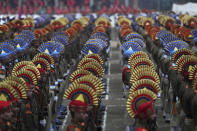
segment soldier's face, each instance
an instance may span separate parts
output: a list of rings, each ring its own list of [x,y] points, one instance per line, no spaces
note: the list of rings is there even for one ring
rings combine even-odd
[[[86,121],[88,117],[88,116],[87,112],[79,112],[75,114],[76,118],[80,121],[83,122],[81,121]]]

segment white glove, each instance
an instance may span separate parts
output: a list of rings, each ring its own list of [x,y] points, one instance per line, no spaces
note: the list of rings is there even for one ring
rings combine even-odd
[[[54,101],[56,101],[57,103],[58,97],[59,96],[54,96]]]
[[[46,120],[44,119],[42,120],[40,120],[40,124],[43,126],[47,125],[46,124]]]

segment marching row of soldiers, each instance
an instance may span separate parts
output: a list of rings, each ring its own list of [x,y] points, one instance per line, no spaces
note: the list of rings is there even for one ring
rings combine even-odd
[[[14,20],[1,26],[2,36],[4,36],[0,45],[1,55],[0,53],[1,65],[1,74],[0,103],[0,130],[4,131],[11,130],[45,130],[49,122],[49,116],[58,113],[56,109],[62,107],[61,103],[62,99],[60,93],[62,89],[61,85],[62,79],[64,80],[66,76],[65,72],[69,70],[73,64],[73,59],[77,59],[83,44],[87,39],[90,26],[87,17],[82,17],[76,20],[70,21],[65,17],[60,18],[55,20],[50,23],[51,19],[47,16],[41,16],[35,22],[32,18],[28,18],[21,20]],[[52,105],[52,112],[50,112],[49,105]],[[83,34],[85,30],[87,34]],[[61,112],[63,116],[66,114]]]
[[[124,17],[119,17],[120,33],[121,38],[126,34],[130,37],[123,37],[125,39],[121,39],[123,41],[122,45],[123,55],[126,60],[125,64],[127,65],[123,71],[123,80],[124,84],[130,87],[129,91],[134,91],[135,87],[139,85],[144,85],[136,89],[141,90],[143,88],[148,89],[152,91],[151,93],[155,91],[151,87],[157,88],[162,91],[161,94],[163,117],[165,117],[166,122],[170,122],[171,130],[180,130],[189,131],[196,130],[196,93],[196,58],[195,39],[196,35],[195,31],[196,25],[196,18],[187,15],[183,15],[179,16],[181,25],[172,17],[169,15],[157,15],[157,17],[154,17],[155,14],[152,14],[153,17],[143,16],[137,15],[133,20],[133,24],[128,18]],[[149,62],[140,62],[141,56],[145,59],[148,55],[142,55],[140,48],[136,44],[131,41],[128,42],[126,38],[136,39],[136,37],[139,39],[146,40],[146,47],[147,51],[151,54],[155,64],[158,64],[155,68],[158,77],[160,81],[160,84],[152,86],[148,85],[145,81],[141,82],[141,83],[136,80],[135,77],[143,75],[145,72],[146,76],[139,77],[142,79],[144,78],[149,80],[153,80],[153,78],[149,76],[153,74],[149,69],[149,73],[147,76],[145,66],[150,66]],[[138,118],[134,111],[141,111],[142,109],[140,105],[141,104],[146,102],[144,101],[139,104],[132,103],[131,106],[127,106],[129,112],[133,117],[136,116],[136,120],[138,123]],[[138,72],[134,74],[133,66],[135,63],[133,57],[136,53],[136,60],[140,64],[134,68],[140,67],[143,68],[140,73]],[[141,96],[145,99],[140,93],[142,93],[142,91],[138,93],[133,94],[134,98],[130,97],[133,96],[130,94],[127,104],[134,100],[132,99],[137,100],[141,97],[134,99],[137,95]],[[132,32],[132,28],[128,29],[131,24],[133,28],[138,33],[142,34],[142,36],[138,34]],[[146,127],[147,130],[155,130],[155,127]],[[148,108],[148,104],[144,107]],[[151,111],[148,112],[152,115]],[[142,116],[147,116],[143,114]],[[122,25],[120,24],[122,21]],[[144,121],[147,119],[143,119]]]
[[[120,27],[120,32],[121,48],[123,56],[123,63],[124,65],[122,74],[123,78],[122,79],[124,84],[129,87],[129,94],[126,107],[127,107],[127,110],[130,117],[135,119],[135,123],[131,123],[130,130],[148,130],[153,131],[157,129],[156,120],[156,118],[154,106],[157,96],[160,92],[160,85],[159,87],[160,81],[159,76],[156,71],[156,68],[153,62],[145,49],[146,47],[146,43],[144,38],[139,34],[132,31],[131,22],[129,19],[123,16],[120,16],[117,20],[118,24]]]
[[[108,17],[100,17],[93,23],[95,24],[94,29],[89,38],[85,43],[81,51],[82,57],[78,63],[74,72],[70,76],[70,85],[65,92],[64,97],[70,100],[69,109],[71,113],[71,124],[67,126],[67,131],[91,131],[102,130],[102,122],[103,112],[105,109],[102,103],[103,94],[107,88],[104,85],[104,81],[103,77],[106,66],[106,61],[108,57],[109,51],[109,38],[110,28],[111,24]]]

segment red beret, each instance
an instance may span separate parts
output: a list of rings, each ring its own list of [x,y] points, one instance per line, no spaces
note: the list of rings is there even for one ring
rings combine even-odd
[[[0,112],[1,114],[1,109],[6,107],[10,107],[8,106],[12,103],[9,101],[0,101]]]
[[[150,101],[145,103],[144,103],[138,106],[140,107],[138,107],[137,116],[141,119],[149,119],[150,117],[154,112],[154,111],[152,103],[154,102]]]
[[[9,105],[10,105],[11,102],[7,101],[0,101],[0,108],[7,107]]]
[[[88,105],[85,103],[81,101],[77,100],[72,100],[69,104],[69,110],[74,111],[86,111]]]
[[[41,68],[37,68],[39,70],[40,74],[43,74],[41,75],[45,74],[45,70]]]
[[[126,68],[125,66],[122,72],[122,81],[126,80],[125,79],[125,74],[126,72],[130,72],[130,70],[127,65]]]
[[[149,131],[147,129],[143,128],[139,128],[135,131]]]

